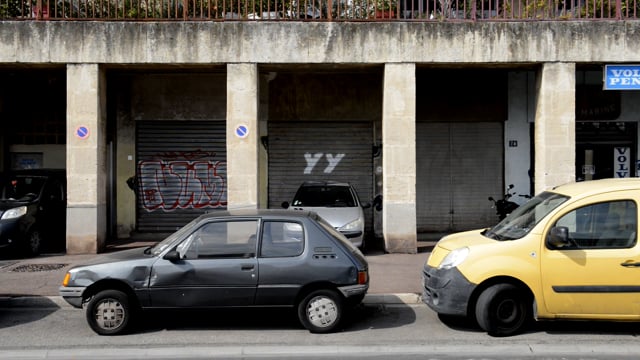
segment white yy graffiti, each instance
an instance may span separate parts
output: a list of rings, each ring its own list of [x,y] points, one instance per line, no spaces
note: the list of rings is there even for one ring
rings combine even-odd
[[[344,158],[345,154],[340,154],[332,155],[334,154],[314,153],[316,154],[305,153],[306,166],[303,174],[310,174],[313,170],[322,157],[325,156],[327,160],[328,164],[324,169],[324,173],[328,174],[332,173],[335,168],[343,158]]]

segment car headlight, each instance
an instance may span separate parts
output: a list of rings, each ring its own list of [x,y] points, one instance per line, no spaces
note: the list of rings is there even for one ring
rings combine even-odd
[[[469,247],[462,247],[464,248],[459,248],[452,251],[444,258],[438,267],[440,269],[448,269],[456,267],[462,263],[467,257],[469,253]]]
[[[362,229],[363,227],[363,222],[361,219],[357,219],[353,221],[344,225],[337,230],[341,231],[358,231]]]
[[[4,220],[11,219],[19,218],[27,213],[27,207],[25,206],[21,206],[19,207],[10,209],[10,210],[5,211],[0,219]]]

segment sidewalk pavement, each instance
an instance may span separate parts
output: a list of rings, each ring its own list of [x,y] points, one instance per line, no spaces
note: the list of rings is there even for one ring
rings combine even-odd
[[[13,259],[0,259],[0,307],[51,306],[52,302],[59,306],[70,306],[59,297],[58,289],[67,270],[73,266],[81,264],[87,260],[100,255],[92,254],[71,255],[61,254],[44,254],[37,257]],[[417,304],[421,303],[422,283],[422,267],[428,256],[434,242],[419,242],[418,253],[414,254],[388,254],[381,251],[365,253],[367,259],[369,263],[370,279],[370,287],[364,303],[394,303]],[[155,244],[155,242],[136,241],[138,242],[126,242],[107,246],[105,253],[135,247],[141,247]]]

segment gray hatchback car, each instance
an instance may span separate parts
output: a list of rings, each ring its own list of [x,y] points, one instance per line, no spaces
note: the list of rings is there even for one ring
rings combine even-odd
[[[361,302],[369,287],[368,263],[362,253],[328,223],[313,212],[295,212],[280,210],[245,210],[206,214],[197,218],[153,247],[128,250],[98,256],[89,264],[74,267],[68,271],[59,290],[61,296],[74,307],[85,308],[87,321],[95,332],[102,335],[111,335],[125,333],[134,322],[141,309],[200,309],[230,307],[289,307],[297,309],[297,315],[303,326],[312,332],[321,333],[331,332],[339,326],[345,310]]]

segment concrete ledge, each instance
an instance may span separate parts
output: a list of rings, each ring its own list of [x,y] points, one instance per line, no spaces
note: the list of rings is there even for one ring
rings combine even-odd
[[[367,294],[362,302],[365,304],[422,304],[421,296],[417,294],[413,293],[399,293],[397,294]]]

